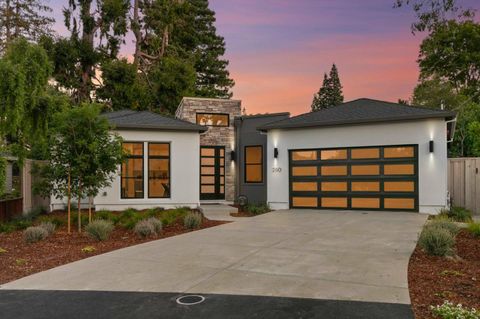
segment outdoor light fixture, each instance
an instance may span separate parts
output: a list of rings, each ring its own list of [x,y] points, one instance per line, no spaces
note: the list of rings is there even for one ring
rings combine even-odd
[[[279,155],[278,148],[275,147],[274,150],[274,158],[278,158],[278,153]]]
[[[235,161],[236,159],[236,154],[234,150],[232,150],[230,154],[231,158],[231,161]]]
[[[432,153],[434,152],[434,142],[435,141],[431,140],[429,142],[429,152]]]

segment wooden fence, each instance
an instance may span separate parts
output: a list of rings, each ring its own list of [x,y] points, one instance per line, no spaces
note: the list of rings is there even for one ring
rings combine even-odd
[[[448,160],[448,190],[449,190],[453,206],[459,206],[464,207],[479,215],[480,213],[480,158],[452,158]]]
[[[23,198],[19,198],[3,200],[0,200],[0,222],[4,222],[9,220],[14,216],[22,214],[23,210]]]

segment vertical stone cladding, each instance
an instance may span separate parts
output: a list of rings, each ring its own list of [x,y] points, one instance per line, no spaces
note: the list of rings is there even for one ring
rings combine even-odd
[[[228,201],[234,201],[235,191],[235,166],[240,164],[231,161],[231,152],[235,146],[235,141],[234,118],[241,115],[241,100],[201,98],[196,98],[184,97],[177,109],[176,114],[176,118],[196,123],[196,113],[216,113],[229,114],[229,127],[221,127],[209,126],[208,131],[200,135],[200,144],[203,146],[225,146],[225,199]]]

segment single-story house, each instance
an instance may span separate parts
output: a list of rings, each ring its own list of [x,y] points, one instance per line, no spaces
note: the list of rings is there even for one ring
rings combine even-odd
[[[234,202],[241,196],[252,202],[267,202],[273,209],[304,208],[326,209],[395,210],[434,213],[447,205],[447,142],[453,133],[455,114],[448,111],[415,107],[369,99],[360,99],[322,110],[292,117],[287,113],[241,115],[241,101],[227,99],[183,98],[173,119],[146,111],[126,110],[104,114],[124,141],[124,146],[130,153],[111,186],[104,189],[94,200],[95,209],[121,210],[130,207],[141,209],[155,206],[170,207],[183,206],[196,207],[202,203]]]

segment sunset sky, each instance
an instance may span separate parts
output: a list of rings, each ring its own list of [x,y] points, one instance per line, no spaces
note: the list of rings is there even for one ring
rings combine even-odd
[[[411,35],[410,24],[416,17],[410,8],[393,9],[394,0],[210,0],[210,6],[216,12],[218,33],[224,37],[227,45],[226,57],[230,62],[229,70],[236,83],[233,98],[241,100],[248,113],[282,112],[288,111],[296,115],[309,110],[313,95],[320,88],[324,72],[328,72],[333,62],[338,67],[346,101],[362,97],[374,98],[391,101],[410,98],[418,77],[417,59],[419,45],[425,34]],[[57,22],[55,28],[60,35],[66,35],[61,9],[67,0],[50,0]],[[479,0],[460,0],[462,6],[480,9]],[[132,53],[132,40],[129,36],[121,54],[128,55]]]

